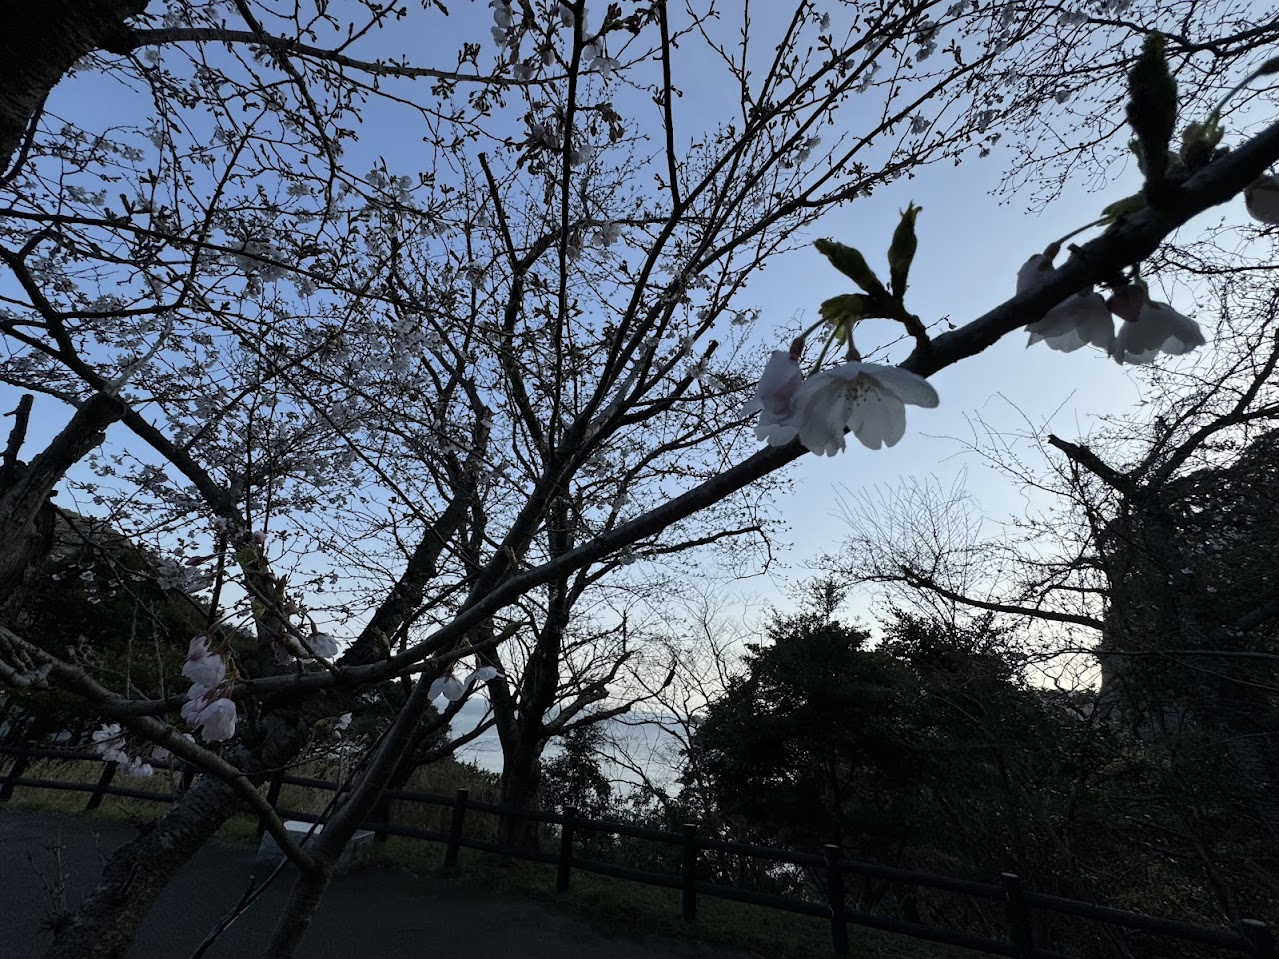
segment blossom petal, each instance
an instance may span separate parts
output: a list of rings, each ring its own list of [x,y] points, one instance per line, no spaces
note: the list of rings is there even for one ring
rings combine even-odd
[[[1018,271],[1017,278],[1016,293],[1020,294],[1036,287],[1053,268],[1052,260],[1042,254],[1033,254]]]
[[[743,416],[759,410],[781,417],[788,415],[793,409],[796,391],[803,379],[798,363],[788,352],[778,350],[772,352],[758,383],[755,395],[742,406]]]
[[[482,684],[490,681],[498,676],[499,672],[495,667],[489,666],[483,666],[471,673],[466,682],[467,686]]]
[[[888,392],[871,388],[865,391],[851,413],[849,424],[854,435],[868,448],[877,450],[884,446],[893,447],[905,433],[905,407],[897,397]]]
[[[226,667],[225,660],[220,656],[216,654],[193,660],[189,659],[184,663],[181,672],[183,676],[195,683],[211,687],[223,681],[226,673]]]
[[[208,704],[210,688],[196,682],[187,693],[188,701],[181,707],[180,716],[191,726],[197,726],[199,722],[199,715]]]
[[[845,434],[851,409],[848,394],[850,383],[834,371],[828,371],[807,381],[817,383],[806,395],[796,402],[800,409],[799,439],[805,447],[816,454],[834,456],[846,448]]]
[[[322,632],[318,632],[310,636],[308,642],[316,655],[325,659],[332,659],[339,653],[339,647],[336,638],[329,634]]]
[[[202,737],[208,742],[219,742],[231,738],[234,734],[237,715],[235,705],[231,699],[221,698],[211,702],[199,715]]]
[[[1027,347],[1041,341],[1054,350],[1072,352],[1089,343],[1109,351],[1114,340],[1114,323],[1105,299],[1095,291],[1089,290],[1073,295],[1051,310],[1040,320],[1025,327],[1029,335]]]
[[[1182,355],[1206,343],[1199,325],[1167,304],[1147,301],[1141,308],[1134,322],[1123,322],[1115,339],[1111,355],[1119,363],[1140,364],[1150,362],[1161,352],[1173,355]]]
[[[873,364],[861,364],[864,375],[869,376],[886,388],[902,402],[926,408],[936,408],[939,404],[939,398],[935,389],[925,378],[896,366]]]
[[[462,683],[452,676],[447,676],[443,688],[443,694],[445,698],[451,702],[455,702],[461,699],[466,692],[466,688]]]
[[[755,428],[757,438],[766,442],[771,446],[785,446],[795,439],[799,431],[798,426],[788,420],[782,420],[771,414],[763,413]]]
[[[1261,175],[1244,189],[1245,204],[1248,212],[1255,220],[1268,225],[1279,225],[1279,180],[1269,175]]]

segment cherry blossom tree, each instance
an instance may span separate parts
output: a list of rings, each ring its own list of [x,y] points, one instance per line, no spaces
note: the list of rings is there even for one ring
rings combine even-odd
[[[152,537],[188,568],[213,625],[251,627],[257,648],[246,656],[210,634],[186,647],[189,689],[169,696],[117,687],[2,627],[0,673],[8,684],[47,683],[86,699],[103,717],[102,748],[131,759],[146,741],[205,771],[148,834],[118,850],[50,956],[118,956],[169,879],[229,816],[246,805],[262,817],[300,873],[266,955],[294,955],[345,845],[411,750],[434,698],[497,681],[517,661],[536,717],[559,674],[578,594],[637,575],[633,567],[696,548],[767,549],[770,483],[805,452],[838,453],[847,430],[871,449],[899,439],[906,406],[940,402],[927,377],[982,350],[1091,286],[1106,285],[1121,322],[1156,327],[1125,344],[1122,361],[1194,345],[1188,328],[1152,304],[1133,269],[1184,222],[1251,189],[1279,155],[1279,125],[1228,131],[1214,100],[1255,65],[1250,53],[1277,29],[1255,18],[1225,29],[1188,3],[1176,36],[1159,39],[1168,6],[1107,2],[1053,16],[1019,3],[811,4],[729,17],[710,5],[496,2],[457,22],[439,5],[269,5],[101,2],[0,9],[0,21],[26,31],[0,81],[3,382],[74,408],[70,426],[0,496],[0,555],[14,557],[53,488],[80,461],[70,483],[131,534]],[[814,327],[764,332],[782,350],[762,381],[746,335],[757,325],[747,283],[773,258],[801,245],[821,214],[946,160],[987,154],[1004,129],[1052,129],[1053,84],[1089,90],[1098,118],[1128,102],[1147,188],[1091,225],[1100,232],[1052,270],[1053,249],[1017,295],[949,332],[906,307],[919,209],[909,204],[888,247],[887,283],[856,248],[832,239],[819,248],[861,290],[826,302]],[[412,684],[400,710],[371,746],[348,795],[305,847],[293,842],[254,785],[301,754],[320,726],[339,726],[357,691],[395,678]],[[912,350],[896,363],[864,360],[854,343],[857,324],[880,320],[902,327]],[[419,64],[424,36],[458,51],[448,69]],[[1084,325],[1057,317],[1041,333],[1052,346]],[[761,451],[743,428],[758,408]],[[815,364],[799,365],[809,340],[822,343]],[[1165,65],[1194,80],[1178,93]],[[1179,108],[1185,141],[1171,143]],[[89,83],[101,102],[76,100]]]

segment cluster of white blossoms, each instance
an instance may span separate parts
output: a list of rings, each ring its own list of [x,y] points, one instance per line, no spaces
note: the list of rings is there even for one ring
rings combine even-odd
[[[295,637],[286,635],[282,640],[276,642],[276,660],[286,666],[295,658],[319,658],[330,660],[337,656],[340,650],[337,639],[329,634],[315,630],[313,625],[313,631],[306,641],[310,651]]]
[[[450,702],[456,702],[462,699],[473,686],[488,682],[500,675],[499,671],[491,666],[485,666],[472,671],[465,680],[458,680],[452,674],[447,673],[435,679],[429,690],[429,695],[432,701],[442,696]]]
[[[583,62],[593,69],[597,71],[605,82],[611,81],[612,73],[621,67],[620,61],[606,54],[602,37],[597,37],[583,46],[582,55]]]
[[[905,433],[905,404],[935,409],[939,402],[936,391],[926,379],[899,367],[851,360],[805,378],[797,360],[803,344],[797,342],[791,352],[773,351],[753,397],[743,406],[743,414],[761,412],[756,428],[757,437],[772,446],[784,446],[797,439],[811,452],[832,456],[846,448],[845,435],[849,430],[869,449],[894,446]]]
[[[206,742],[225,741],[234,735],[237,716],[235,704],[220,691],[226,676],[226,662],[224,657],[209,646],[207,636],[200,634],[190,640],[187,659],[182,670],[183,675],[194,683],[187,694],[187,701],[181,710],[181,716],[192,729],[197,729]]]
[[[494,0],[490,5],[493,9],[494,26],[490,29],[494,42],[500,45],[504,45],[509,41],[512,26],[513,12],[509,0]]]
[[[153,775],[154,770],[150,764],[136,757],[130,757],[124,748],[124,734],[118,722],[101,726],[92,736],[96,750],[104,760],[117,763],[121,772],[130,777],[147,777]]]
[[[1117,290],[1106,300],[1092,286],[1079,291],[1048,311],[1044,317],[1026,327],[1029,334],[1028,346],[1041,341],[1054,350],[1072,352],[1085,345],[1093,345],[1105,351],[1118,363],[1143,364],[1153,361],[1159,354],[1182,355],[1204,344],[1205,340],[1199,325],[1167,304],[1151,300],[1146,285],[1138,279]],[[1053,258],[1057,251],[1055,245],[1044,253],[1031,256],[1018,272],[1016,293],[1021,294],[1038,286],[1053,269]],[[1122,321],[1117,333],[1113,324],[1115,315]]]

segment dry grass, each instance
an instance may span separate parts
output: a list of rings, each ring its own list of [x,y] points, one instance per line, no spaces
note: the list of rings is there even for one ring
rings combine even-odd
[[[468,789],[471,801],[497,802],[497,777],[471,764],[444,759],[415,771],[404,789],[452,798],[461,787]],[[443,831],[449,829],[451,807],[406,800],[396,800],[389,804],[386,821],[396,825],[420,829]],[[277,806],[282,809],[319,816],[333,799],[333,791],[286,784],[281,789]],[[351,773],[350,763],[338,759],[309,761],[290,770],[291,775],[321,779],[331,782],[345,782]],[[467,813],[467,834],[478,839],[492,839],[496,834],[496,817],[476,811]]]
[[[10,799],[1,808],[50,812],[138,824],[154,820],[163,813],[166,802],[106,794],[98,808],[91,811],[86,808],[90,797],[90,792],[17,785]],[[103,763],[96,761],[35,760],[29,764],[21,778],[90,785],[97,785],[103,770]],[[181,775],[173,769],[157,768],[155,776],[134,780],[117,774],[111,785],[163,793],[177,791]],[[218,833],[218,840],[235,843],[257,842],[256,818],[241,814],[231,818]],[[0,782],[7,774],[10,763],[5,763],[4,773],[0,773]]]
[[[446,759],[415,771],[406,789],[453,797],[459,788],[468,788],[472,800],[496,802],[497,777],[472,765]],[[50,811],[73,815],[85,813],[91,792],[17,785],[7,804],[10,808]],[[97,784],[105,766],[97,760],[34,760],[28,765],[21,778],[53,781],[90,787]],[[449,807],[406,801],[391,802],[387,820],[396,825],[422,829],[447,830],[451,815]],[[135,824],[154,819],[163,812],[163,801],[131,798],[106,793],[94,815]],[[279,809],[319,816],[335,795],[329,790],[287,784],[282,786],[277,805]],[[180,772],[157,766],[155,776],[136,779],[117,774],[110,786],[174,794],[180,785]],[[338,758],[306,761],[287,770],[290,775],[343,783],[350,773],[350,764]],[[257,841],[256,818],[242,813],[219,836],[234,841]],[[496,817],[473,810],[467,816],[467,833],[475,838],[492,840],[496,834]],[[0,782],[11,767],[10,756],[0,766]],[[268,787],[264,784],[258,791],[265,795]]]

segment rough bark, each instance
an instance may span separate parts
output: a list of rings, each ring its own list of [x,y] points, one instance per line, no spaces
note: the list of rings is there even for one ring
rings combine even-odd
[[[106,859],[101,880],[83,904],[69,926],[61,931],[46,954],[46,959],[126,959],[139,924],[173,876],[240,806],[229,784],[205,776],[197,780],[181,802],[173,805],[152,831],[126,844]]]
[[[123,404],[114,397],[99,393],[90,398],[75,414],[68,425],[57,435],[46,450],[37,456],[25,470],[14,470],[16,478],[8,487],[0,490],[0,594],[7,594],[21,580],[28,566],[42,558],[41,550],[47,551],[52,539],[53,515],[47,499],[66,471],[104,440],[103,429],[123,416]]]
[[[545,744],[545,740],[523,740],[513,749],[503,748],[503,769],[500,781],[499,804],[527,812],[536,808],[541,779],[541,757]],[[513,814],[503,813],[499,819],[497,841],[501,845],[517,849],[536,850],[539,845],[539,824],[535,821]]]
[[[148,0],[0,0],[0,170],[7,169],[47,96],[80,58],[96,50],[123,51],[130,49],[131,30],[124,21],[145,11]]]
[[[139,925],[173,877],[243,804],[228,784],[211,776],[200,776],[179,801],[175,801],[150,831],[120,848],[105,861],[102,878],[80,907],[69,926],[60,932],[46,953],[46,959],[123,959],[128,955]],[[289,708],[279,708],[263,721],[265,730],[256,756],[243,749],[234,758],[255,782],[264,779],[270,772],[295,758],[311,738],[314,724],[334,711],[325,694],[312,694]]]

